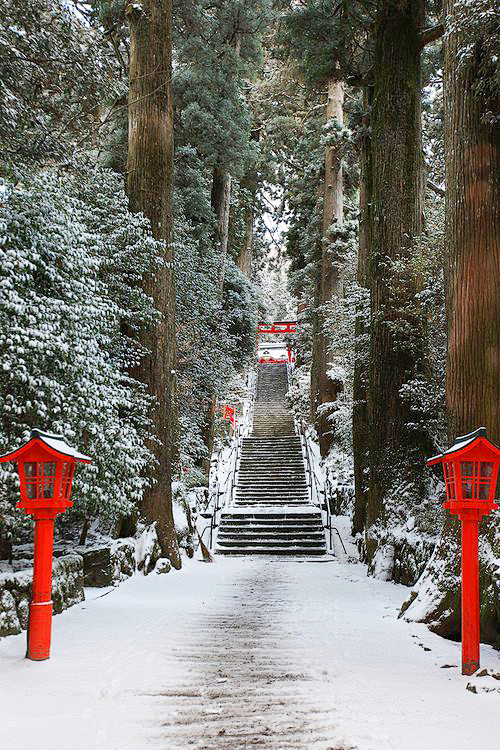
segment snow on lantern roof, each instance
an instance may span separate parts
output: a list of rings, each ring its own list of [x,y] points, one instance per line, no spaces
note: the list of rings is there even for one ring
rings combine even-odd
[[[437,463],[441,461],[451,454],[460,452],[471,446],[478,440],[482,439],[482,443],[490,448],[500,456],[500,448],[490,441],[486,436],[486,427],[480,427],[475,430],[463,436],[457,436],[452,446],[442,453],[427,460],[427,466]]]
[[[64,436],[50,433],[37,429],[32,429],[30,439],[26,444],[15,450],[0,456],[0,462],[12,460],[17,460],[33,440],[38,439],[52,451],[75,460],[88,463],[92,462],[91,457],[81,453],[67,443]]]

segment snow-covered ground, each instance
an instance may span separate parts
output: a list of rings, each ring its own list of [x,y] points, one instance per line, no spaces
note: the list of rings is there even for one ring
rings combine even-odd
[[[397,612],[409,589],[366,577],[364,566],[331,559],[323,562],[262,558],[217,559],[213,565],[190,560],[180,573],[137,575],[110,591],[89,589],[87,601],[54,618],[51,660],[39,663],[24,660],[25,634],[0,641],[0,747],[6,750],[132,750],[243,749],[259,746],[268,750],[428,750],[493,748],[498,740],[500,708],[500,682],[490,676],[469,678],[460,675],[460,646],[429,633],[424,626],[397,620]],[[499,655],[491,647],[482,646],[482,666],[500,672]],[[476,686],[477,694],[465,689],[468,683]]]

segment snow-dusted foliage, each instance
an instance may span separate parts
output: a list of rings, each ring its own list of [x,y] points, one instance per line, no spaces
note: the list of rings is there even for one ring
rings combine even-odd
[[[446,37],[456,35],[459,41],[457,59],[457,66],[458,70],[469,67],[475,70],[473,85],[474,92],[484,97],[489,104],[483,116],[483,120],[492,126],[498,120],[498,113],[496,109],[500,71],[500,16],[497,3],[493,0],[457,0],[453,5],[453,12],[446,20]]]
[[[85,141],[98,123],[99,109],[105,101],[123,92],[123,86],[113,74],[113,61],[111,51],[100,33],[85,25],[81,17],[63,0],[3,0],[2,5],[2,22],[0,26],[0,118],[1,148],[0,167],[19,176],[22,172],[22,165],[45,162],[49,159],[64,157]]]
[[[141,499],[145,481],[140,475],[152,456],[143,444],[148,431],[149,400],[142,385],[127,377],[125,368],[137,361],[141,354],[133,338],[133,332],[153,318],[152,302],[138,286],[142,273],[159,262],[159,250],[143,217],[129,214],[120,179],[110,172],[80,166],[76,172],[48,170],[11,189],[1,209],[2,264],[0,278],[0,452],[12,449],[29,437],[30,429],[35,426],[61,434],[94,458],[94,466],[77,470],[74,489],[75,507],[72,512],[86,516],[114,517],[126,513]],[[15,525],[12,513],[17,494],[13,472],[2,467],[1,498],[2,529],[11,534]]]
[[[204,205],[203,193],[194,192],[195,185],[203,185],[203,176],[194,167],[188,170],[184,153],[183,177],[185,181],[177,193],[178,210],[174,230],[174,247],[176,262],[177,304],[178,406],[180,429],[180,457],[183,468],[191,467],[207,456],[203,432],[211,399],[224,396],[236,371],[241,369],[254,350],[257,305],[255,288],[239,270],[230,257],[226,257],[224,291],[221,296],[219,285],[221,258],[214,246],[210,222],[210,204]],[[186,217],[185,210],[195,213],[195,206],[199,208],[198,221]],[[207,220],[202,223],[203,210],[205,208]]]

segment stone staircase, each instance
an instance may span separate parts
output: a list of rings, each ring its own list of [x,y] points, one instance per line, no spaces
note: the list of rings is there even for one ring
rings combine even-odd
[[[234,504],[222,511],[216,549],[217,554],[320,555],[326,554],[325,538],[320,511],[308,502],[307,485],[300,440],[295,434],[293,415],[285,402],[288,385],[286,364],[261,364],[258,371],[252,435],[243,439],[234,495]]]

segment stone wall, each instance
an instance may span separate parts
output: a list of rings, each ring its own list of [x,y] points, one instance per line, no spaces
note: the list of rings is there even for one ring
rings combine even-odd
[[[116,585],[134,574],[137,569],[146,575],[153,571],[164,573],[170,571],[170,563],[160,558],[161,553],[154,524],[143,529],[138,539],[109,540],[84,546],[78,546],[59,542],[54,545],[53,580],[52,595],[54,614],[58,614],[69,607],[84,600],[84,587],[103,587]],[[17,634],[27,628],[33,571],[33,544],[25,544],[14,549],[12,565],[0,563],[6,570],[0,572],[0,637]]]
[[[19,634],[22,630],[27,628],[33,571],[32,568],[20,571],[0,574],[0,636]],[[76,554],[67,554],[55,560],[53,564],[53,580],[52,589],[53,613],[58,614],[69,607],[85,600],[84,589],[83,558]]]

